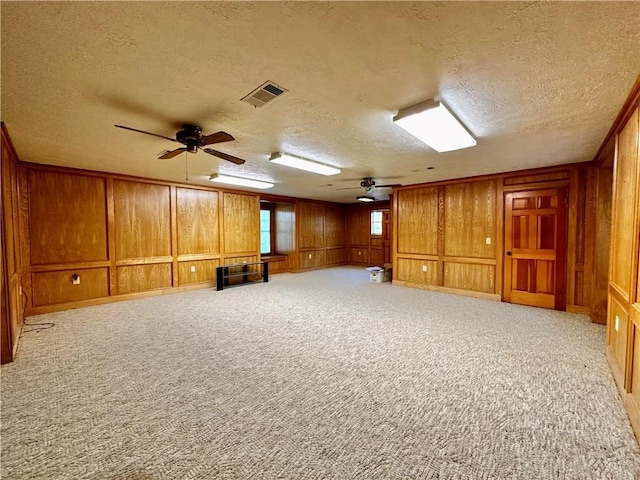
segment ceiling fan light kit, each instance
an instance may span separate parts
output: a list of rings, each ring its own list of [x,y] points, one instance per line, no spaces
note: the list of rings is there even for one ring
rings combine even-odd
[[[294,155],[283,152],[274,152],[268,160],[273,163],[303,170],[328,176],[338,174],[342,171],[335,167]]]
[[[393,118],[393,122],[435,150],[440,153],[467,148],[477,145],[476,141],[467,130],[442,102],[431,99],[417,105],[400,110],[397,115]]]
[[[268,189],[273,187],[275,185],[273,183],[238,177],[231,176],[219,174],[213,174],[209,177],[209,181],[216,183],[221,183],[252,188],[263,189]]]
[[[376,200],[374,197],[370,196],[359,196],[355,198],[358,199],[356,200],[363,202],[368,203],[376,201]]]

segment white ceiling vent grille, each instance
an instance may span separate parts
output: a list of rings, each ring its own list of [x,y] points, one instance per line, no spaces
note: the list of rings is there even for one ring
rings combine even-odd
[[[248,103],[257,108],[261,107],[277,98],[287,92],[287,90],[270,81],[268,81],[241,99],[241,101]]]

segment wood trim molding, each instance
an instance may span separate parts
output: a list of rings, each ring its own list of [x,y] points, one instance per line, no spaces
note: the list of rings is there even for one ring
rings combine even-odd
[[[604,139],[594,157],[593,162],[600,166],[606,161],[607,155],[602,155],[611,149],[611,144],[615,141],[615,137],[623,128],[633,113],[636,107],[640,106],[640,75],[638,75],[634,84],[618,115]]]

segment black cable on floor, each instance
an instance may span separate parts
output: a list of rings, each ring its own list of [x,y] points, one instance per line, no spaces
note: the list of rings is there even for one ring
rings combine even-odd
[[[48,329],[53,328],[56,324],[53,322],[33,323],[29,323],[24,315],[28,299],[27,294],[23,291],[24,301],[22,310],[23,316],[23,326],[37,327],[26,330],[23,328],[20,336],[24,335],[23,334],[35,331],[37,332]]]

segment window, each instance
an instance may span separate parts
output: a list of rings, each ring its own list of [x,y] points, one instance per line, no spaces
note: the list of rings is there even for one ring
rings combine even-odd
[[[371,235],[382,235],[383,231],[383,211],[379,210],[372,210],[371,213]]]
[[[271,253],[271,209],[260,209],[260,254],[267,255]]]

